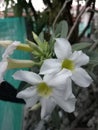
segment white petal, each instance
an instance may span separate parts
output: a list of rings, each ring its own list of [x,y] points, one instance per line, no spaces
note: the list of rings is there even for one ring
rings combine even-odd
[[[57,88],[53,89],[53,93],[52,96],[55,96],[62,97],[62,95],[64,100],[70,99],[68,98],[72,96],[72,82],[70,78],[69,78],[65,81],[67,82],[63,85],[64,87],[64,88],[61,86],[60,88],[60,86]],[[62,87],[63,88],[62,90],[61,88]]]
[[[16,41],[14,42],[10,45],[9,45],[2,56],[3,59],[7,59],[9,56],[9,54],[10,56],[19,44],[20,43]]]
[[[7,69],[8,63],[6,62],[0,62],[0,83],[3,81],[3,77],[5,72]]]
[[[26,103],[26,107],[28,108],[32,107],[36,104],[39,99],[39,98],[36,94],[32,97],[27,99],[24,99]]]
[[[35,96],[36,91],[35,87],[30,87],[28,88],[27,88],[19,92],[18,91],[17,97],[20,98],[31,98],[34,94]]]
[[[54,73],[60,71],[61,67],[61,63],[60,60],[56,59],[48,59],[46,60],[45,60],[40,69],[40,74],[47,74]]]
[[[72,94],[72,82],[70,78],[67,78],[66,83],[65,90],[64,99],[67,100]]]
[[[22,70],[15,72],[13,76],[13,78],[17,80],[21,80],[33,85],[37,84],[41,82],[42,82],[42,81],[41,77],[37,74],[32,72],[27,71],[23,71]]]
[[[73,73],[71,78],[72,78],[73,81],[78,85],[82,87],[87,87],[92,83],[92,79],[84,69],[80,68],[76,68]]]
[[[40,100],[41,104],[41,108],[42,106],[41,111],[41,119],[46,117],[46,116],[50,115],[55,107],[56,104],[55,103],[52,99],[48,98],[43,98]]]
[[[72,49],[70,44],[66,39],[62,38],[58,38],[57,37],[56,42],[54,45],[54,49],[56,56],[60,59],[65,59],[69,57],[72,53]]]
[[[62,89],[66,88],[66,82],[67,78],[71,76],[73,74],[68,70],[64,69],[62,70],[58,73],[57,74],[53,74],[45,75],[43,80],[50,86],[60,89]]]
[[[57,104],[66,112],[73,112],[75,110],[75,106],[76,100],[75,98],[69,98],[68,100],[64,100],[63,95],[62,96],[62,97],[55,96],[54,98],[55,98]]]
[[[74,94],[73,93],[71,94],[69,99],[73,99],[73,97],[76,101]]]
[[[89,61],[89,57],[81,51],[75,51],[72,55],[70,59],[74,61],[75,65],[79,67],[83,65],[86,65]]]
[[[26,103],[26,107],[33,107],[31,106],[35,105],[39,98],[37,94],[36,89],[32,87],[26,89],[22,91],[20,91],[17,95],[17,97],[20,98],[24,99]]]

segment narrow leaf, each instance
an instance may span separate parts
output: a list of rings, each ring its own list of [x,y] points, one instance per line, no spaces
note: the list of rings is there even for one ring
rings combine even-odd
[[[89,47],[93,44],[89,43],[84,43],[80,42],[82,43],[77,43],[73,45],[72,46],[73,51],[77,50],[81,50]]]
[[[38,44],[37,46],[34,42],[27,40],[26,41],[32,49],[32,52],[35,51],[39,53],[42,53],[39,47],[38,48]]]
[[[98,65],[98,52],[96,51],[89,51],[91,52],[86,52],[86,53],[90,58],[90,62],[88,63]]]
[[[34,39],[37,44],[41,47],[42,42],[41,41],[39,37],[33,32],[32,31],[33,37]]]

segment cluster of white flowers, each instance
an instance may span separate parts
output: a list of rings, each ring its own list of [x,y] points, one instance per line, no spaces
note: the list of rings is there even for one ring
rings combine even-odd
[[[92,79],[88,74],[81,66],[86,65],[89,61],[89,57],[81,51],[76,51],[72,53],[72,49],[70,43],[66,40],[62,38],[57,38],[55,43],[54,46],[54,52],[56,56],[56,58],[45,59],[40,69],[39,74],[37,74],[33,72],[20,70],[14,73],[13,77],[15,80],[19,80],[27,82],[29,84],[31,84],[31,86],[19,92],[17,95],[18,98],[22,98],[26,101],[27,107],[31,107],[35,105],[36,103],[40,102],[41,106],[41,117],[42,119],[51,114],[51,113],[55,107],[57,105],[67,112],[72,112],[76,109],[75,108],[76,99],[72,91],[72,80],[78,85],[82,87],[87,87],[92,83]],[[7,59],[8,55],[10,55],[14,49],[15,49],[16,45],[14,42],[12,46],[10,45],[6,50],[4,54],[6,58],[4,59],[6,59],[3,63],[3,65],[7,64]],[[1,67],[4,69],[1,69],[1,80],[2,82],[4,72],[8,68],[1,65]],[[2,60],[1,62],[0,64],[2,64]],[[10,51],[11,49],[11,53]]]

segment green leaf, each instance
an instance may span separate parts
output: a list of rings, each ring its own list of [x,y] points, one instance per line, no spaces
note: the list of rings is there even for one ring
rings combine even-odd
[[[93,44],[89,43],[86,43],[88,42],[84,43],[80,42],[81,43],[77,43],[73,45],[72,44],[72,49],[73,51],[77,50],[81,50],[89,47]]]
[[[89,64],[90,62],[90,64],[94,64],[98,65],[98,60],[90,60]]]
[[[90,71],[89,74],[92,78],[96,84],[98,84],[98,80],[96,75],[94,73]]]
[[[93,53],[91,50],[90,52],[86,52],[86,53],[90,58],[90,62],[88,63],[98,65],[98,52],[97,51],[93,51]]]
[[[68,25],[66,21],[64,20],[62,21],[58,24],[57,24],[55,32],[56,37],[57,36],[61,36],[59,37],[65,38],[67,36],[68,30]]]
[[[34,42],[27,40],[26,41],[28,45],[29,43],[29,45],[32,49],[32,51],[35,51],[39,53],[40,55],[42,53],[39,47],[38,48],[38,44],[37,46]]]
[[[33,37],[35,41],[39,46],[40,48],[42,43],[39,37],[33,32],[32,31]]]
[[[52,114],[52,126],[53,126],[58,129],[60,128],[60,126],[61,120],[59,115],[58,108],[55,108],[55,109]]]
[[[42,43],[43,41],[44,43],[44,33],[42,31],[39,35],[39,37]]]

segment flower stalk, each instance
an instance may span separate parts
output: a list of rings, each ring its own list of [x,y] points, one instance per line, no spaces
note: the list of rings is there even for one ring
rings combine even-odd
[[[8,68],[7,66],[8,69],[19,68],[29,68],[34,66],[35,64],[36,63],[31,60],[19,60],[8,58]]]

